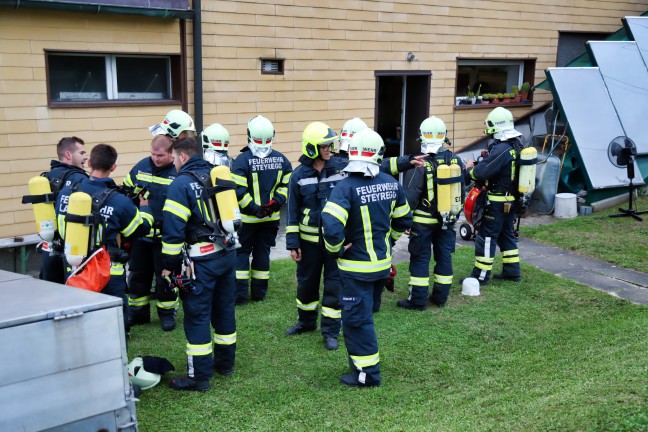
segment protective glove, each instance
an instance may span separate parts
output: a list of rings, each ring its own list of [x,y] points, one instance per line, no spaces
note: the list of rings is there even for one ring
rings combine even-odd
[[[265,218],[268,214],[268,210],[267,208],[263,206],[259,206],[254,212],[255,217],[261,219]]]
[[[385,288],[390,292],[394,292],[394,280],[397,273],[397,271],[394,265],[391,265],[390,275],[389,276],[385,284]]]
[[[181,274],[174,275],[168,276],[164,278],[169,285],[170,290],[175,291],[179,290],[188,293],[191,289],[193,287],[193,283],[191,277]]]
[[[273,199],[267,203],[266,206],[269,210],[269,212],[270,214],[275,212],[279,210],[281,208],[281,204],[280,204],[275,200]]]

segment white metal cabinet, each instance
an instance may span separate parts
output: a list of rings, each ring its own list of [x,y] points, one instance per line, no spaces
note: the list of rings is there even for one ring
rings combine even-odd
[[[138,431],[134,401],[127,373],[127,359],[121,299],[39,280],[9,272],[0,271],[0,430],[5,431]]]

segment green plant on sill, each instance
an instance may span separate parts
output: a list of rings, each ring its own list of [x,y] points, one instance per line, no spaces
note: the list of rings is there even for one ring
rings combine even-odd
[[[479,98],[481,89],[481,83],[478,87],[477,91],[475,92],[472,91],[470,86],[467,86],[466,97],[468,97],[470,99],[475,98]]]
[[[530,83],[528,82],[524,82],[521,87],[521,90],[519,90],[523,93],[528,93],[530,90]]]
[[[515,86],[512,86],[511,90],[511,94],[516,95],[519,93],[519,87],[514,85]]]

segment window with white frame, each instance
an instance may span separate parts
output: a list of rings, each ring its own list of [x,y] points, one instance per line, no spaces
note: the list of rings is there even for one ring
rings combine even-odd
[[[119,54],[81,53],[47,52],[47,59],[49,100],[52,104],[73,102],[80,103],[143,101],[160,101],[180,99],[179,86],[172,83],[179,80],[179,56],[167,55],[141,55]]]
[[[493,93],[510,93],[515,85],[519,89],[524,81],[532,81],[535,73],[535,59],[457,59],[457,75],[455,97],[460,100],[471,94],[478,95]]]

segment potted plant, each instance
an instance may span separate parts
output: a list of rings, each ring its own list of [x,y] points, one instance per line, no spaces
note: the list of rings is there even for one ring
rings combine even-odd
[[[511,101],[511,94],[509,93],[504,93],[502,102],[505,103],[510,103]]]
[[[514,85],[511,89],[511,98],[512,98],[511,102],[518,103],[520,102],[519,87]]]
[[[482,104],[489,104],[492,98],[492,95],[488,93],[484,93],[482,97]]]
[[[503,93],[498,93],[497,96],[497,103],[503,103],[504,96]]]
[[[524,82],[521,87],[520,90],[520,95],[521,101],[528,101],[528,94],[530,90],[530,86],[529,82]]]

